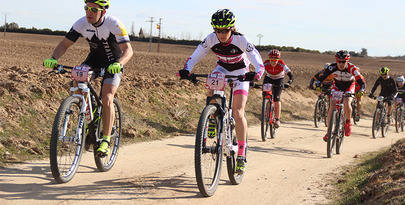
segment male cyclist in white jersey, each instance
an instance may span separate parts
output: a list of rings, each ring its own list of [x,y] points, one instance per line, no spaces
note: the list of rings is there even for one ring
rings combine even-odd
[[[236,20],[234,14],[227,9],[223,9],[216,12],[212,15],[211,21],[214,31],[205,38],[187,61],[183,69],[179,71],[181,79],[189,79],[190,73],[194,66],[211,50],[218,58],[217,64],[213,72],[216,73],[222,73],[226,75],[241,75],[245,74],[245,81],[240,82],[236,80],[234,84],[234,99],[232,107],[233,111],[233,116],[235,120],[235,128],[238,144],[238,153],[236,169],[236,173],[243,173],[246,165],[246,159],[245,152],[246,144],[247,122],[244,116],[249,87],[249,82],[255,79],[259,80],[263,74],[264,70],[262,59],[259,53],[251,43],[241,34],[237,32],[234,25]],[[249,72],[249,65],[251,62],[255,68],[255,72]],[[217,132],[209,128],[208,132],[212,131]]]
[[[114,114],[113,98],[119,86],[124,65],[129,61],[133,53],[132,48],[129,42],[129,37],[124,27],[119,20],[114,17],[106,15],[106,10],[110,5],[110,0],[84,0],[86,16],[79,19],[72,27],[65,37],[57,46],[54,50],[51,58],[44,60],[44,66],[50,68],[55,68],[58,64],[58,60],[67,50],[71,46],[76,42],[79,37],[85,37],[90,46],[90,52],[83,64],[91,67],[93,71],[100,72],[101,68],[106,68],[108,74],[103,83],[102,92],[102,96],[103,110],[102,114],[103,130],[103,139],[97,151],[99,155],[104,156],[108,155],[109,151],[110,134],[112,129]]]

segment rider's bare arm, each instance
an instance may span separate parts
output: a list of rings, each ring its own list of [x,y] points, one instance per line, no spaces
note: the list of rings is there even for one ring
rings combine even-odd
[[[58,59],[65,53],[68,48],[74,44],[74,42],[66,38],[64,38],[57,46],[54,50],[52,56],[53,59]]]
[[[119,44],[119,46],[123,53],[118,62],[122,64],[123,65],[125,65],[131,58],[133,54],[132,46],[131,46],[129,42],[125,42],[127,43],[123,43]]]

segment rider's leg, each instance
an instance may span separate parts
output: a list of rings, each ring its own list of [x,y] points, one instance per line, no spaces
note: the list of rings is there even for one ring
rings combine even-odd
[[[345,97],[344,104],[344,110],[346,118],[346,122],[348,119],[350,122],[352,111],[351,103],[352,99],[351,97],[347,97],[346,99]]]
[[[108,154],[109,149],[109,145],[114,119],[115,111],[113,102],[115,94],[117,90],[120,83],[121,77],[121,73],[117,74],[114,74],[113,78],[110,78],[104,79],[104,83],[102,89],[102,93],[101,95],[103,107],[102,115],[103,129],[103,140],[100,145],[97,151],[106,154]]]
[[[113,102],[114,96],[118,88],[111,84],[104,84],[102,90],[103,88],[102,95],[103,110],[102,114],[103,130],[104,136],[108,136],[111,134],[113,122],[114,122],[114,116],[115,112]]]
[[[232,107],[233,111],[233,117],[235,120],[235,127],[236,135],[238,143],[238,155],[244,156],[245,155],[244,150],[245,152],[246,143],[245,145],[246,140],[247,126],[247,121],[244,114],[245,112],[245,107],[247,100],[247,94],[236,94],[235,93]]]
[[[360,116],[361,106],[361,104],[362,96],[358,97],[356,97],[357,101],[357,115]]]

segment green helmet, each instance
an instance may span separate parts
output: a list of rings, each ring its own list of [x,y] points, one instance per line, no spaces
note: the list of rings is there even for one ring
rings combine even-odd
[[[381,67],[379,70],[380,75],[387,75],[390,70],[388,67]]]
[[[223,9],[215,12],[212,16],[211,20],[211,24],[213,27],[214,28],[230,28],[234,26],[236,19],[233,13],[228,9]]]
[[[108,9],[110,5],[110,0],[84,0],[85,3],[94,3],[98,5],[104,9]]]

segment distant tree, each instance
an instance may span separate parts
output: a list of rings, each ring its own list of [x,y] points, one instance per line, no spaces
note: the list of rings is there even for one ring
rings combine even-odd
[[[17,23],[13,22],[8,24],[7,25],[7,29],[14,30],[18,29],[19,27]]]
[[[366,48],[361,48],[361,52],[360,55],[364,57],[368,56],[368,53]]]

